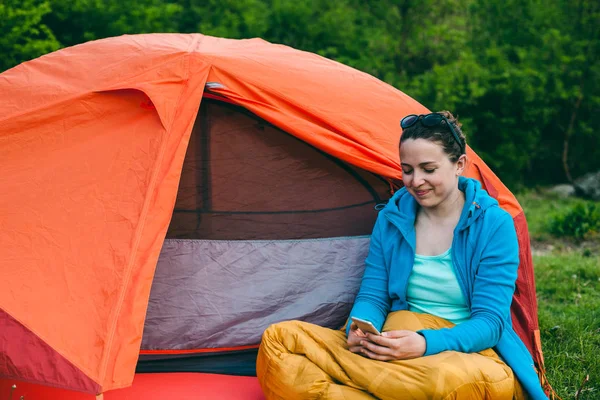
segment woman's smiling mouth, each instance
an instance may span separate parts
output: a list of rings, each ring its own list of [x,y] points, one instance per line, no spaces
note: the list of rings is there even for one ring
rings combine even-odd
[[[431,190],[432,189],[429,189],[425,190],[414,190],[414,192],[418,197],[422,197],[428,194]]]

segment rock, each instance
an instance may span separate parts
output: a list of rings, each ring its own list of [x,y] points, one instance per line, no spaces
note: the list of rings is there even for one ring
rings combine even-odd
[[[576,195],[598,201],[600,201],[600,171],[589,173],[575,180],[574,185]]]
[[[551,187],[548,192],[555,194],[560,197],[567,197],[575,195],[575,188],[573,185],[569,184],[562,184]]]

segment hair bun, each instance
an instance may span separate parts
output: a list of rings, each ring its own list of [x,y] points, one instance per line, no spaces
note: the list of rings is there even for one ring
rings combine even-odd
[[[464,134],[461,129],[462,125],[458,120],[450,111],[445,110],[436,112],[444,116],[452,123],[455,128],[457,128],[457,132],[464,140]]]

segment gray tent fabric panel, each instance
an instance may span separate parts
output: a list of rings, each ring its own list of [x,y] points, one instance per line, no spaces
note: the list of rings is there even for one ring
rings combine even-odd
[[[150,297],[142,342],[142,350],[179,350],[223,348],[258,344],[263,332],[270,324],[284,320],[299,319],[336,329],[343,325],[358,291],[369,246],[369,236],[319,239],[262,241],[233,241],[166,239],[157,266]]]

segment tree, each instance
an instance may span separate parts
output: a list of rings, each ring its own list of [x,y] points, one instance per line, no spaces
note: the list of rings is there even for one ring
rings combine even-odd
[[[52,31],[62,46],[70,46],[92,40],[127,34],[162,32],[179,32],[177,21],[184,8],[174,2],[167,2],[160,0],[52,0],[52,13],[45,15],[44,22]]]
[[[0,55],[0,72],[25,61],[58,49],[60,45],[49,28],[42,22],[42,18],[51,11],[48,1],[25,0],[4,0],[0,5]]]

